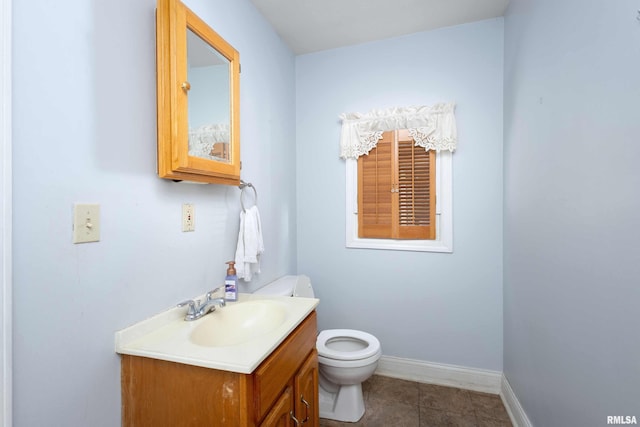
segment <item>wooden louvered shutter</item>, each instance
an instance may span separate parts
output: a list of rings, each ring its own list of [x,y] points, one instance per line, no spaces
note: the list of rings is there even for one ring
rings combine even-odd
[[[401,239],[435,239],[435,150],[426,151],[423,147],[417,146],[406,130],[398,131],[397,152],[397,164],[398,226],[397,237]]]
[[[358,236],[362,238],[391,238],[393,222],[393,208],[392,191],[393,177],[392,173],[394,153],[394,132],[384,132],[382,139],[378,141],[378,145],[367,154],[360,156],[358,160]]]
[[[375,148],[358,159],[358,237],[363,238],[402,239],[435,239],[435,153],[416,146],[406,130],[385,132]]]

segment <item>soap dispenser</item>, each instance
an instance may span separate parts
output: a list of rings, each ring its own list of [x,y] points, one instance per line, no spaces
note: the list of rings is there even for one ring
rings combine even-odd
[[[225,281],[225,295],[224,297],[226,301],[237,301],[238,287],[238,279],[236,274],[235,263],[234,261],[230,261],[225,264],[229,265],[227,271]]]

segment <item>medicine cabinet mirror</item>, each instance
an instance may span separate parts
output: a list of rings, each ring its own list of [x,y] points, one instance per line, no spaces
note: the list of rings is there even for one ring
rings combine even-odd
[[[158,173],[161,178],[233,185],[238,185],[240,180],[239,97],[239,53],[202,20],[178,0],[158,0],[156,38],[158,140]]]

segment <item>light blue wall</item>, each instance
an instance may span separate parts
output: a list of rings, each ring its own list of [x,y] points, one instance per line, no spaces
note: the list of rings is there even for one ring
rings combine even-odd
[[[353,328],[368,331],[380,339],[385,355],[495,370],[502,370],[502,143],[503,24],[502,18],[296,57],[298,247],[298,272],[308,274],[321,301],[318,311],[320,328]],[[454,155],[453,174],[454,254],[445,254],[345,248],[345,163],[339,157],[340,114],[344,112],[367,112],[372,109],[437,103],[455,101],[459,135],[459,149]]]
[[[119,358],[114,352],[114,332],[190,297],[198,295],[223,282],[226,261],[234,257],[239,211],[239,190],[235,187],[178,184],[156,177],[155,43],[154,0],[71,0],[60,2],[34,0],[13,2],[13,173],[13,199],[14,426],[115,426],[120,424],[120,385]],[[261,273],[252,282],[252,288],[296,269],[295,193],[295,90],[294,57],[248,0],[188,0],[189,5],[240,52],[242,64],[241,88],[242,178],[256,183],[264,228],[265,251]],[[72,203],[77,202],[101,203],[102,226],[100,243],[71,244]],[[196,204],[196,232],[181,233],[181,206],[185,201]]]
[[[504,372],[534,426],[585,426],[606,425],[608,415],[640,415],[640,341],[638,337],[640,290],[640,143],[640,81],[640,24],[637,20],[638,1],[512,0],[505,19],[505,180],[504,277],[505,333]]]

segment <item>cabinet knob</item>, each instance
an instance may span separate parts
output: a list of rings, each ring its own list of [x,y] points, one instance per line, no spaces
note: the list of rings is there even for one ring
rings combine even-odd
[[[186,81],[181,84],[181,88],[186,92],[190,90],[191,88],[190,82]]]

